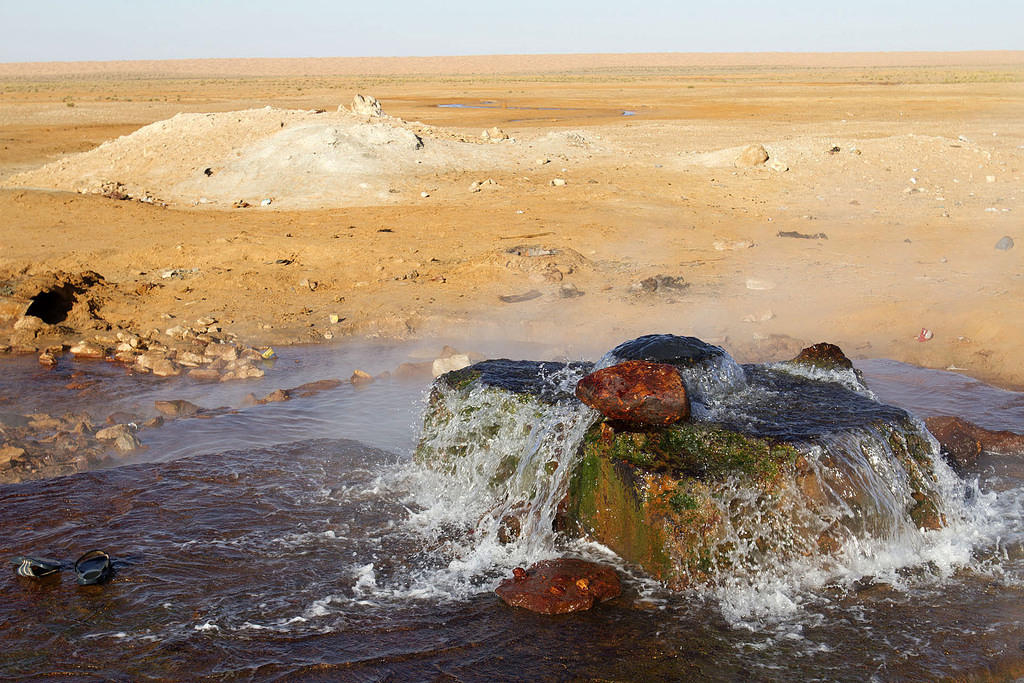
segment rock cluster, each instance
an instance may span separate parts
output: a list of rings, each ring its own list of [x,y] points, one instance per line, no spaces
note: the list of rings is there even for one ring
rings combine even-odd
[[[214,318],[199,318],[193,325],[177,324],[163,331],[153,330],[143,336],[121,331],[112,336],[100,334],[71,345],[66,349],[75,360],[92,360],[103,359],[128,365],[133,372],[161,377],[169,377],[185,374],[198,381],[225,381],[263,377],[264,371],[261,366],[267,352],[239,344],[231,333],[225,333]],[[40,364],[50,367],[55,366],[64,351],[63,345],[46,348],[39,356]]]

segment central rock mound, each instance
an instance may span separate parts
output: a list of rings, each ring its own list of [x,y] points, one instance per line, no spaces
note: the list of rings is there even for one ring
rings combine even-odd
[[[940,479],[949,471],[924,425],[903,410],[877,402],[838,347],[820,345],[787,363],[739,366],[724,350],[688,336],[650,335],[619,346],[599,362],[597,374],[627,364],[657,362],[658,372],[676,373],[692,403],[692,415],[671,423],[623,419],[613,412],[602,415],[580,402],[573,393],[590,382],[591,365],[527,361],[488,361],[439,377],[433,388],[417,459],[451,476],[466,489],[465,498],[480,503],[476,538],[491,537],[545,549],[577,537],[600,543],[676,590],[732,575],[769,571],[807,557],[826,558],[848,548],[852,553],[867,540],[902,542],[946,524],[947,505]],[[639,383],[630,386],[638,402],[662,390]],[[499,531],[512,520],[519,534],[513,540]]]

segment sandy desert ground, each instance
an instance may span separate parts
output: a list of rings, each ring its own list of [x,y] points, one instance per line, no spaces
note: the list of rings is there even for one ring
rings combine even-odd
[[[11,354],[119,331],[139,333],[209,316],[248,344],[341,343],[354,338],[444,338],[467,348],[490,336],[546,343],[571,356],[593,356],[630,337],[655,331],[694,335],[724,346],[743,361],[782,359],[819,340],[837,343],[852,357],[886,357],[934,368],[952,368],[1005,387],[1024,388],[1020,351],[1024,333],[1024,52],[834,55],[624,55],[385,60],[217,60],[186,62],[0,65],[0,343]],[[102,277],[74,291],[76,309],[44,326],[18,325],[26,301],[85,271]],[[358,92],[378,97],[389,119],[339,112]]]

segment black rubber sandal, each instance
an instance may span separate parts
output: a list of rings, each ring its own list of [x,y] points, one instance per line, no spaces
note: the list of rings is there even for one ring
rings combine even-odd
[[[111,578],[112,568],[109,556],[101,550],[92,550],[81,556],[75,563],[74,567],[78,583],[82,585],[90,585],[103,583]]]
[[[11,560],[15,567],[15,571],[18,576],[33,578],[40,578],[52,575],[61,570],[61,564],[56,561],[38,558],[24,556],[20,556]]]

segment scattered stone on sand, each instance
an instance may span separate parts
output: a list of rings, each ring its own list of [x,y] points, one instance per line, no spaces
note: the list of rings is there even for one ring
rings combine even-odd
[[[828,236],[822,232],[812,234],[795,231],[777,231],[777,237],[813,240],[827,240]]]
[[[383,117],[382,105],[375,97],[368,95],[356,94],[353,99],[351,106],[352,113],[363,116],[374,117]],[[338,109],[344,111],[343,106]]]
[[[583,402],[609,419],[637,425],[666,426],[690,417],[690,402],[679,372],[672,365],[636,360],[628,361],[592,372],[577,383],[575,394]]]
[[[717,251],[731,251],[747,249],[754,247],[755,243],[749,240],[716,240],[713,244],[714,249]]]
[[[775,315],[773,311],[769,309],[757,313],[745,315],[742,319],[743,322],[752,323],[766,322],[773,319]]]
[[[690,285],[680,276],[672,276],[661,274],[635,282],[630,286],[630,290],[635,293],[643,293],[647,294],[658,293],[676,293],[681,292],[687,289]]]
[[[496,126],[481,132],[481,139],[497,142],[508,140],[510,136],[498,127]]]
[[[769,155],[763,145],[758,144],[745,147],[739,154],[736,159],[735,164],[738,167],[754,167],[763,165],[769,160]]]
[[[617,597],[621,592],[621,584],[615,571],[609,567],[578,559],[563,558],[538,562],[527,569],[516,568],[513,578],[502,581],[495,592],[506,604],[544,614],[564,614],[589,609],[596,603]]]
[[[160,412],[171,417],[191,417],[197,415],[202,409],[202,408],[186,400],[159,400],[154,403],[156,409]]]
[[[995,249],[1000,250],[1006,251],[1014,247],[1014,240],[1009,236],[1004,236],[995,244]]]
[[[776,159],[771,159],[765,164],[767,168],[780,173],[789,171],[789,166],[780,160]]]
[[[584,295],[585,293],[572,283],[568,283],[560,286],[558,292],[559,298],[565,299],[576,298]]]
[[[774,289],[776,285],[772,282],[764,280],[752,278],[748,278],[746,281],[746,288],[750,290],[761,291]]]
[[[567,185],[566,179],[560,177],[556,177],[550,181],[551,186],[560,187]]]
[[[541,292],[537,290],[531,290],[522,294],[504,295],[499,296],[500,300],[505,303],[518,303],[527,301],[541,297]]]

